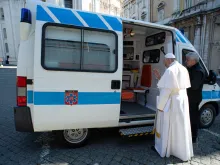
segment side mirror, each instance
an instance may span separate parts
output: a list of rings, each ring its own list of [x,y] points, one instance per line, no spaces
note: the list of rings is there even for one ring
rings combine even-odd
[[[207,78],[205,82],[210,85],[214,85],[215,84],[217,80],[217,76],[215,72],[212,70],[209,71],[209,76]]]

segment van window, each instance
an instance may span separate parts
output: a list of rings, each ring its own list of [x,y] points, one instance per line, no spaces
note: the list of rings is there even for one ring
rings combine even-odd
[[[81,42],[74,41],[70,41],[51,39],[45,39],[45,52],[44,65],[48,68],[53,69],[51,68],[66,69],[74,69],[79,70],[80,68],[80,58]]]
[[[185,63],[186,59],[186,55],[191,52],[193,52],[195,51],[184,49],[182,51],[182,63],[185,67],[186,65]],[[208,75],[207,71],[203,63],[202,62],[201,58],[199,56],[199,63],[202,68],[203,68],[206,73],[206,77]]]
[[[143,57],[142,62],[145,63],[159,63],[160,59],[160,50],[159,49],[156,49],[152,50],[148,50],[143,52]]]
[[[83,40],[84,40],[83,44],[84,50],[83,48],[82,66],[82,70],[87,70],[94,71],[92,70],[103,71],[114,71],[116,68],[116,58],[117,58],[115,50],[116,46],[116,40],[115,35],[111,33],[101,32],[89,30],[83,30],[83,36],[84,36]]]
[[[166,38],[166,33],[164,32],[163,32],[150,36],[146,37],[145,41],[145,45],[146,47],[155,45],[162,44],[165,42]]]
[[[115,34],[109,32],[99,31],[91,29],[84,29],[65,27],[47,26],[44,30],[43,37],[44,39],[42,45],[42,65],[45,69],[50,70],[57,70],[66,71],[64,70],[73,71],[81,71],[104,72],[113,72],[117,70],[117,38]]]

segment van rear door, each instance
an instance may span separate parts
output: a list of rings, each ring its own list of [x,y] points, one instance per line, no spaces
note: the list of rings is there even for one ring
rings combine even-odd
[[[79,11],[74,11],[67,9],[37,6],[37,17],[35,34],[34,77],[34,95],[33,99],[34,111],[34,126],[36,131],[49,130],[59,130],[81,128],[85,128],[117,126],[119,121],[121,93],[122,67],[122,23],[118,18]]]

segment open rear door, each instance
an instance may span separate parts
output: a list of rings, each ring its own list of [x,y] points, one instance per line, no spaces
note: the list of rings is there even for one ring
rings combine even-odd
[[[37,17],[35,33],[34,76],[33,107],[34,109],[34,127],[35,131],[50,130],[58,130],[80,128],[108,127],[117,126],[119,121],[121,94],[122,68],[122,23],[120,19],[113,17],[79,11],[74,11],[66,9],[42,6],[37,6]]]

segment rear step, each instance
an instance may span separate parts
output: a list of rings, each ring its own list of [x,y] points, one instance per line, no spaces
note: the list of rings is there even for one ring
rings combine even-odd
[[[120,129],[119,132],[121,136],[126,137],[134,137],[143,136],[152,135],[154,134],[153,129],[154,126],[146,126],[144,127],[140,127],[130,128]]]
[[[149,114],[145,115],[133,115],[129,116],[121,115],[119,121],[120,122],[124,122],[129,123],[133,121],[142,121],[146,120],[150,121],[155,119],[155,114]]]
[[[151,117],[155,117],[156,114],[144,114],[140,115],[127,115],[129,116],[125,115],[121,115],[120,118],[121,119],[135,118],[140,118]]]

